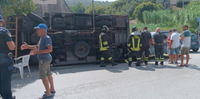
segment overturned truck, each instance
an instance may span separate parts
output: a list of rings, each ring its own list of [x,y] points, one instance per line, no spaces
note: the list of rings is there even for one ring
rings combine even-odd
[[[19,49],[23,42],[26,42],[33,45],[38,43],[39,39],[36,32],[33,28],[40,23],[46,23],[49,27],[48,31],[48,35],[52,38],[53,46],[53,52],[51,53],[53,57],[53,64],[56,65],[72,64],[97,62],[100,60],[101,54],[99,50],[99,34],[101,33],[101,29],[103,25],[107,25],[110,30],[108,34],[109,38],[110,48],[111,52],[113,53],[116,60],[123,60],[126,58],[127,48],[126,44],[127,38],[130,32],[129,25],[129,20],[128,16],[108,15],[96,15],[88,14],[66,13],[50,13],[52,14],[45,13],[44,17],[42,18],[37,15],[33,13],[29,13],[27,16],[21,15],[23,16],[14,16],[6,18],[6,27],[10,30],[17,45],[17,48],[15,52],[15,57],[27,54],[29,53],[29,50],[21,51]],[[36,55],[30,58],[32,62],[36,62]],[[15,24],[8,24],[10,23],[17,23]]]

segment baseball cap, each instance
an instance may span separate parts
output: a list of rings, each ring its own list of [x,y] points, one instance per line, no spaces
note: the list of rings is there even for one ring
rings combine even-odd
[[[4,22],[4,19],[2,15],[0,15],[0,22]]]
[[[35,26],[34,29],[38,29],[39,28],[47,30],[48,29],[47,25],[42,23],[43,24],[39,24],[36,28]]]

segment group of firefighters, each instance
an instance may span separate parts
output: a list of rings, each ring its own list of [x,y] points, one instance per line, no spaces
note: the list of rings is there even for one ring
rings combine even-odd
[[[137,61],[135,64],[137,66],[141,66],[141,58],[144,52],[145,52],[145,65],[149,64],[148,63],[149,57],[149,47],[150,49],[152,44],[153,45],[155,46],[155,65],[158,65],[159,59],[160,57],[160,65],[164,65],[164,55],[163,57],[164,51],[164,44],[167,40],[167,36],[159,32],[161,31],[159,27],[158,29],[157,27],[156,32],[153,36],[153,39],[151,35],[151,34],[147,29],[147,27],[143,27],[143,32],[142,30],[140,34],[138,31],[138,28],[134,26],[132,29],[132,33],[129,36],[127,41],[128,59],[128,66],[131,66],[132,62],[132,58],[135,54]],[[100,67],[106,67],[106,65],[104,63],[105,58],[108,58],[111,62],[113,67],[114,66],[118,64],[113,60],[113,56],[108,49],[109,48],[108,41],[108,37],[106,33],[108,33],[109,29],[107,26],[103,26],[101,34],[99,36],[100,47],[100,51],[102,52],[101,62],[100,63]]]

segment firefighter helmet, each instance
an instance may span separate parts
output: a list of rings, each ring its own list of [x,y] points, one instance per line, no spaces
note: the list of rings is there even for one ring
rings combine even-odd
[[[138,31],[138,29],[135,25],[132,29],[132,32],[137,31]]]
[[[107,33],[107,31],[110,29],[108,27],[104,25],[102,28],[102,32]]]

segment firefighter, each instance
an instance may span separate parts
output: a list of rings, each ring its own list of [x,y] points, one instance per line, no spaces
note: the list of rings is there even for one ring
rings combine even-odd
[[[130,34],[128,38],[127,45],[129,53],[129,60],[128,65],[131,66],[132,62],[133,53],[134,55],[135,53],[137,60],[136,66],[140,66],[140,61],[141,59],[139,53],[140,53],[140,49],[142,46],[142,42],[141,37],[138,31],[137,27],[134,26],[132,29],[132,33]]]
[[[159,59],[160,57],[161,63],[160,61],[160,65],[164,65],[164,54],[163,56],[164,52],[164,43],[167,42],[167,36],[159,32],[161,31],[159,27],[158,29],[157,27],[156,32],[153,36],[153,40],[152,41],[155,48],[155,65],[158,65]]]
[[[106,67],[106,64],[104,64],[105,57],[106,59],[107,57],[110,62],[111,60],[112,66],[118,65],[118,63],[115,63],[113,57],[113,56],[108,49],[109,48],[108,41],[108,37],[106,33],[108,33],[109,29],[107,26],[103,26],[101,34],[99,36],[100,47],[100,51],[102,54],[100,65],[100,67]]]
[[[149,57],[149,48],[151,48],[151,44],[152,40],[151,34],[148,30],[147,32],[147,27],[145,27],[147,26],[143,27],[143,31],[141,32],[141,36],[143,39],[142,47],[140,51],[140,57],[142,57],[143,53],[144,51],[145,53],[145,65],[147,65]]]
[[[4,22],[4,20],[2,16],[0,14],[0,47],[1,45],[0,50],[0,93],[3,99],[14,99],[16,98],[12,97],[11,86],[11,81],[12,71],[14,67],[13,66],[13,62],[11,50],[14,50],[15,49],[15,45],[12,39],[11,34],[6,28],[2,27]]]

